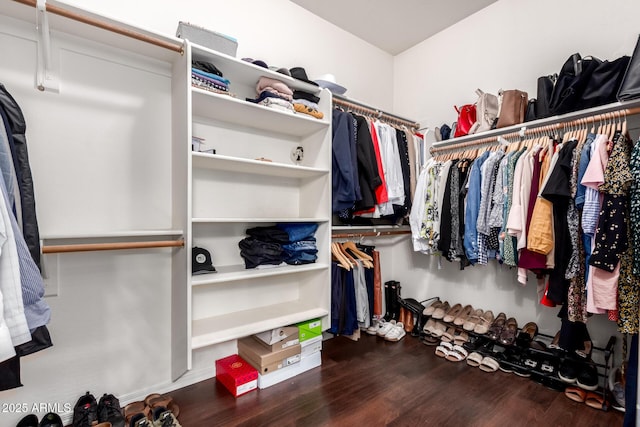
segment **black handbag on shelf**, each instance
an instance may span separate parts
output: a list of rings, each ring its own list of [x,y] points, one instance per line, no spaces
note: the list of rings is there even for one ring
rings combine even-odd
[[[537,95],[535,109],[535,118],[538,119],[545,118],[551,116],[550,107],[551,100],[555,84],[559,75],[556,74],[539,77],[537,81]]]
[[[616,102],[618,92],[630,60],[630,56],[623,56],[613,61],[602,61],[593,71],[583,92],[581,97],[580,108],[583,109],[595,107],[611,103]]]
[[[624,101],[634,99],[640,97],[640,35],[631,58],[629,62],[620,87],[617,94],[617,99],[620,101]]]
[[[603,62],[595,57],[588,57],[582,58],[579,53],[575,53],[566,60],[561,69],[554,87],[550,103],[550,115],[557,115],[575,111],[582,109],[582,97],[594,71]]]

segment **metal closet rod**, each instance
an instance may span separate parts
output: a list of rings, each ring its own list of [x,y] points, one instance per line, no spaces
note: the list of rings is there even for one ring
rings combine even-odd
[[[543,131],[548,131],[560,129],[569,126],[574,126],[591,123],[634,115],[640,113],[640,107],[635,107],[631,108],[627,108],[594,115],[546,125],[540,124],[524,130],[525,135]],[[455,150],[495,142],[500,138],[513,138],[522,136],[522,131],[514,131],[509,133],[476,139],[472,141],[443,146],[433,147],[430,150],[432,154],[442,151]]]
[[[43,254],[79,252],[95,251],[114,250],[137,249],[155,248],[176,247],[184,247],[184,240],[172,240],[137,242],[102,243],[82,244],[57,245],[43,246],[42,251]]]
[[[46,3],[46,11],[64,17],[103,29],[132,38],[183,54],[184,50],[182,43],[173,43],[150,36],[125,28],[93,18],[79,14],[58,6],[53,5]],[[14,0],[15,2],[34,7],[37,7],[37,0]]]
[[[355,111],[362,111],[367,113],[372,116],[385,119],[389,121],[399,123],[415,130],[420,129],[420,123],[389,113],[384,112],[356,101],[347,100],[336,95],[333,95],[333,101],[334,105],[342,106]]]
[[[332,238],[348,238],[371,237],[375,237],[393,235],[400,235],[411,234],[411,230],[384,230],[382,231],[366,231],[358,232],[336,233],[332,233]]]

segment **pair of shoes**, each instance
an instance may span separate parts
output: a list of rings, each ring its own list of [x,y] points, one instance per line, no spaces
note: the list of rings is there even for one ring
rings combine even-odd
[[[567,357],[562,362],[558,370],[558,376],[560,380],[568,384],[575,384],[579,387],[585,390],[592,391],[598,389],[598,375],[596,366],[586,361],[582,361]]]
[[[495,319],[495,317],[492,311],[489,310],[484,312],[480,316],[478,321],[473,328],[473,332],[479,334],[487,334],[488,331]]]
[[[481,318],[484,313],[484,310],[480,309],[475,309],[463,323],[462,326],[465,331],[473,331],[480,321]]]
[[[433,319],[437,319],[440,320],[444,318],[444,317],[451,308],[450,304],[446,301],[445,301],[436,307],[431,315]]]
[[[395,327],[397,321],[393,320],[387,321],[383,319],[382,319],[378,322],[377,326],[377,330],[376,335],[380,337],[384,337],[391,329]]]
[[[401,340],[406,334],[405,327],[402,322],[396,322],[394,326],[384,335],[384,339],[388,341],[396,342]]]
[[[449,342],[443,341],[436,347],[435,352],[437,356],[441,357],[453,362],[459,362],[466,359],[468,354],[466,350],[461,346],[453,344]]]
[[[33,414],[29,414],[21,419],[15,427],[64,427],[61,417],[57,414],[52,412],[48,412],[39,422],[37,415]]]
[[[506,321],[506,317],[505,313],[501,312],[495,318],[488,330],[486,334],[490,339],[495,341],[499,340],[501,334],[504,327]]]
[[[518,329],[518,325],[515,318],[511,317],[511,318],[507,319],[503,327],[499,338],[499,342],[503,345],[508,346],[513,344],[516,338],[516,334]]]
[[[596,393],[592,391],[586,391],[578,387],[572,386],[566,388],[564,393],[566,397],[576,402],[580,403],[584,403],[589,406],[595,409],[603,410],[607,410],[609,406],[609,402],[603,395],[603,393]]]
[[[153,393],[145,397],[144,401],[138,401],[127,404],[124,410],[127,427],[149,427],[153,426],[170,427],[179,427],[180,425],[177,420],[180,412],[179,406],[174,402],[172,396]],[[173,418],[169,417],[165,412],[169,412]],[[168,424],[162,424],[163,421]]]
[[[125,427],[125,421],[119,401],[116,397],[111,394],[104,394],[97,403],[95,398],[88,390],[85,395],[81,396],[74,407],[73,420],[72,427]]]
[[[414,326],[414,322],[413,313],[409,310],[403,307],[401,307],[400,311],[400,315],[399,322],[403,323],[405,330],[405,332],[410,333]]]
[[[608,381],[608,389],[611,394],[611,407],[621,412],[625,412],[625,388],[623,382],[623,375],[621,367],[617,367],[610,370]]]
[[[455,317],[452,321],[454,325],[462,327],[469,319],[472,314],[474,313],[474,309],[471,305],[467,305],[463,307],[462,307],[460,311]]]
[[[438,299],[434,300],[429,306],[425,307],[422,313],[424,317],[432,316],[435,310],[444,304],[444,302],[443,302]]]
[[[460,304],[458,303],[453,306],[451,306],[444,316],[443,315],[442,320],[446,323],[453,323],[456,318],[460,315],[462,314],[462,310],[467,307],[464,307]]]

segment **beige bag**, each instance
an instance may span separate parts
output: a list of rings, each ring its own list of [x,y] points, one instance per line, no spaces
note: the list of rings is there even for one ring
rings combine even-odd
[[[522,123],[524,122],[528,101],[528,94],[525,92],[516,90],[499,91],[500,103],[500,107],[498,120],[496,128],[501,128]]]
[[[471,134],[482,132],[490,130],[498,114],[498,97],[492,94],[483,92],[480,88],[475,91],[478,96],[478,100],[476,104],[476,122],[469,132]]]

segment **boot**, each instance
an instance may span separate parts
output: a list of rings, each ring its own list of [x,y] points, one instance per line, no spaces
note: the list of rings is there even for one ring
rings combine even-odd
[[[399,282],[395,281],[389,281],[389,296],[391,308],[390,307],[391,318],[397,321],[399,320],[400,308],[400,304],[398,300],[399,296],[399,286],[400,288]]]
[[[386,311],[384,317],[383,315],[384,320],[388,322],[392,319],[391,310],[390,286],[390,282],[386,282],[384,283],[385,305],[385,309]]]

